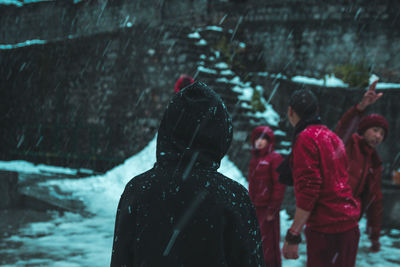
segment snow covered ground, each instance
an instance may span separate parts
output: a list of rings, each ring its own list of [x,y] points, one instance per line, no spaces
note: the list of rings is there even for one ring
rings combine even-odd
[[[52,220],[44,222],[32,223],[19,230],[18,234],[1,240],[9,245],[1,252],[11,255],[18,261],[14,264],[1,266],[58,266],[62,267],[83,266],[109,266],[110,261],[115,215],[118,201],[125,185],[132,177],[151,168],[156,160],[155,156],[156,141],[155,137],[141,152],[128,159],[122,164],[112,169],[104,175],[78,179],[53,180],[43,183],[43,186],[57,185],[64,191],[73,193],[74,197],[83,200],[89,211],[96,215],[92,217],[84,217],[78,214],[66,213],[62,216],[55,212],[51,212]],[[382,237],[382,251],[376,254],[368,253],[369,244],[366,235],[362,235],[359,252],[357,259],[357,266],[400,266],[399,260],[400,246],[399,242],[400,230],[391,230],[391,237],[386,235]],[[21,161],[0,162],[0,169],[4,169],[22,172],[36,173],[44,170],[69,174],[74,172],[70,169],[40,165],[36,166],[30,163]],[[246,180],[240,171],[226,156],[222,162],[220,172],[242,184],[247,187]],[[306,249],[304,243],[300,247],[300,260],[283,260],[283,266],[305,266],[306,258]],[[286,211],[281,211],[281,234],[283,237],[291,222]],[[361,233],[365,232],[365,220],[361,220]]]

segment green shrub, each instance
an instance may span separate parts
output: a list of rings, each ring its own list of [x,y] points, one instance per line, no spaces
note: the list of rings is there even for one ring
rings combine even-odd
[[[334,70],[334,73],[336,77],[341,79],[352,87],[364,87],[368,86],[369,82],[369,78],[370,74],[367,66],[362,62],[354,64],[347,63],[349,64],[340,65],[336,66]]]
[[[252,109],[253,107],[254,112],[264,112],[266,109],[262,102],[261,101],[261,93],[256,90],[254,90],[251,101]]]

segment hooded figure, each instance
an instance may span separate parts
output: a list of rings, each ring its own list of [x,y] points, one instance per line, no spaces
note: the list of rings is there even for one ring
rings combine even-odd
[[[159,128],[157,140],[157,161],[152,169],[135,177],[127,184],[119,202],[116,219],[111,266],[263,266],[262,245],[255,210],[244,187],[232,180],[217,172],[221,160],[229,148],[232,138],[232,126],[230,117],[223,102],[217,94],[203,83],[197,82],[175,94],[166,109]]]
[[[278,153],[274,152],[274,145],[275,143],[273,131],[267,126],[259,126],[254,129],[251,136],[252,152],[252,157],[250,161],[248,178],[249,184],[249,192],[250,198],[255,206],[260,227],[263,245],[265,265],[271,267],[281,266],[280,239],[280,218],[279,213],[281,204],[284,198],[285,186],[278,182],[278,175],[276,169],[283,159]]]

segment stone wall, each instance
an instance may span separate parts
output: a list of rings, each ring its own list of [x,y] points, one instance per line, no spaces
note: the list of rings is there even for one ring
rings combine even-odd
[[[1,159],[13,159],[22,158],[34,161],[74,167],[87,166],[103,171],[141,150],[153,137],[166,104],[173,92],[173,83],[182,72],[193,73],[195,67],[189,59],[191,49],[187,47],[188,43],[182,42],[170,49],[181,36],[187,34],[188,29],[150,29],[145,25],[138,25],[132,28],[126,28],[110,33],[102,33],[97,35],[8,50],[0,55],[1,64],[0,69],[1,77],[8,77],[0,82],[1,92],[1,111],[5,118],[1,121],[2,139],[7,141],[1,149]]]
[[[172,0],[168,1],[150,0],[127,1],[87,0],[75,4],[71,1],[52,1],[25,5],[21,8],[9,6],[0,6],[0,24],[4,26],[0,34],[0,44],[18,43],[33,39],[56,40],[105,32],[118,31],[119,28],[138,23],[153,28],[158,28],[162,25],[169,24],[191,27],[196,27],[213,24],[221,24],[235,31],[236,35],[242,35],[249,43],[262,45],[263,49],[261,55],[266,62],[265,71],[290,75],[306,75],[316,77],[332,72],[337,65],[362,62],[383,79],[391,82],[400,81],[400,32],[396,29],[400,22],[397,11],[400,7],[400,1],[386,0],[372,3],[366,0],[349,1],[327,1],[321,2],[313,0],[302,1],[296,0],[272,1],[253,0],[235,1],[210,0],[192,1],[182,1]]]
[[[0,171],[0,210],[5,209],[16,207],[19,203],[18,202],[20,201],[19,196],[17,191],[18,187],[17,185],[18,181],[18,175],[16,172],[4,171]]]
[[[235,110],[236,97],[228,87],[212,82],[218,77],[196,71],[204,55],[208,55],[224,34],[204,33],[208,42],[207,46],[199,46],[186,35],[205,25],[221,25],[230,44],[240,42],[246,43],[246,47],[240,57],[246,68],[240,75],[249,77],[253,83],[263,85],[266,99],[278,81],[280,89],[271,102],[284,119],[287,97],[297,85],[287,81],[257,75],[258,72],[282,73],[288,76],[299,74],[317,77],[331,72],[335,65],[362,59],[385,81],[394,82],[399,80],[399,32],[393,28],[398,22],[396,11],[400,5],[395,1],[382,1],[372,4],[368,1],[356,1],[350,5],[345,1],[330,1],[323,4],[315,0],[299,1],[295,0],[275,1],[157,1],[115,1],[97,0],[80,2],[74,5],[72,1],[52,1],[26,5],[22,8],[7,6],[0,7],[0,22],[3,27],[0,33],[0,44],[14,44],[34,39],[47,40],[46,44],[0,51],[0,61],[1,89],[1,111],[4,116],[0,123],[3,130],[1,136],[5,144],[0,150],[0,159],[20,159],[76,167],[90,167],[100,171],[106,170],[142,149],[155,134],[163,110],[171,95],[174,82],[181,73],[188,73],[212,85]],[[359,91],[334,88],[312,87],[320,98],[323,116],[329,127],[333,128],[340,115],[362,95]],[[387,115],[393,132],[381,147],[381,153],[387,165],[400,150],[395,139],[399,124],[396,119],[397,91],[389,91],[371,110]],[[234,115],[236,136],[229,154],[246,174],[249,155],[248,135],[257,121],[249,122],[246,109]],[[290,128],[285,120],[279,126],[289,134],[278,141],[287,141],[290,136]]]

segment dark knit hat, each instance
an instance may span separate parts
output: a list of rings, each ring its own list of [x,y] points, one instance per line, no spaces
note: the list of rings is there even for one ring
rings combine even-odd
[[[319,112],[319,106],[317,98],[312,91],[305,89],[299,89],[301,90],[296,90],[291,96],[289,102],[289,106],[299,115],[301,119],[306,119],[313,116],[318,114]]]
[[[386,119],[382,116],[378,114],[370,114],[370,115],[363,117],[360,122],[358,128],[357,132],[361,135],[367,130],[372,127],[379,127],[383,128],[385,132],[384,139],[386,139],[389,129],[388,123]]]

